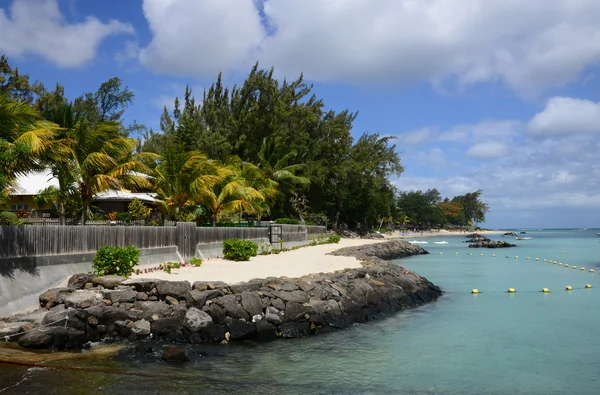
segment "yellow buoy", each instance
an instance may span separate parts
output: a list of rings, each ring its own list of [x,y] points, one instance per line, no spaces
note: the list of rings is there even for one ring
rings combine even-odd
[[[547,262],[547,259],[543,259],[543,262]]]
[[[563,249],[562,254],[564,254],[565,253]]]
[[[552,262],[555,264],[558,262],[556,261]]]
[[[510,257],[508,255],[504,257],[508,259]]]
[[[541,292],[544,293],[548,293],[550,292],[548,288],[542,288]]]
[[[492,257],[496,257],[496,254],[492,254]]]
[[[572,266],[573,269],[577,269],[577,266]]]
[[[519,259],[519,257],[517,256],[515,256],[515,259]]]
[[[585,288],[592,288],[591,284],[587,284],[586,283]]]
[[[478,289],[473,289],[471,293],[474,294],[478,294],[479,293]]]
[[[567,285],[565,289],[565,290],[569,291],[572,290],[572,287],[569,285]]]
[[[457,252],[454,254],[459,255],[459,253]]]
[[[557,264],[556,260],[555,262],[554,260],[553,264]]]
[[[590,273],[594,273],[594,269],[590,269],[589,271]]]
[[[562,263],[557,264],[560,266],[562,266]]]
[[[441,255],[443,255],[443,252],[438,253]]]
[[[514,293],[517,291],[513,288],[510,288],[506,291],[509,293]]]
[[[472,253],[469,253],[469,256],[472,256]]]
[[[539,261],[539,258],[535,258],[536,261]]]
[[[567,264],[566,264],[563,266],[567,268],[570,266]]]
[[[481,252],[480,256],[484,256],[483,252],[482,254]]]
[[[530,257],[526,257],[526,260],[530,260]]]
[[[583,267],[582,266],[580,270],[582,271],[585,271],[585,268]]]

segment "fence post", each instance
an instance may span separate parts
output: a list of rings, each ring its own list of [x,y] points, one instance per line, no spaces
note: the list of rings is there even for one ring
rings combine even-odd
[[[193,222],[177,222],[177,242],[178,250],[180,254],[183,258],[190,258],[195,256],[197,242],[196,237],[196,224]]]

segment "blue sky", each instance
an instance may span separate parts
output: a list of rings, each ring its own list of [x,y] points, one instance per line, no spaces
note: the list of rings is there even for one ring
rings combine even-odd
[[[60,81],[69,97],[96,90],[100,83],[117,75],[137,94],[133,105],[126,113],[127,119],[157,128],[162,106],[171,104],[188,83],[198,96],[223,70],[227,84],[241,83],[256,59],[265,67],[275,66],[277,77],[296,78],[301,71],[330,109],[360,111],[352,132],[355,137],[366,131],[394,136],[406,171],[395,183],[400,190],[437,188],[445,197],[480,189],[490,206],[487,227],[600,227],[600,166],[598,162],[600,123],[598,71],[600,63],[600,2],[596,0],[430,0],[129,0],[0,0],[0,53],[7,53],[12,63],[50,87]]]

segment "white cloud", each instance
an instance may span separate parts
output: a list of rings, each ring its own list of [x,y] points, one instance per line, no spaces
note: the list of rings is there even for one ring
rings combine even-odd
[[[441,133],[438,137],[438,141],[469,143],[475,141],[480,142],[492,139],[508,140],[517,134],[522,127],[520,121],[512,120],[487,120],[474,124],[467,124],[455,126]]]
[[[265,18],[274,31],[272,35],[267,34],[253,0],[144,0],[144,11],[154,35],[151,45],[142,52],[142,62],[148,66],[165,73],[202,75],[223,70],[237,70],[260,58],[263,62],[276,65],[283,74],[294,75],[304,71],[309,78],[323,81],[380,82],[389,81],[410,82],[424,80],[442,84],[449,78],[463,86],[484,82],[501,80],[522,96],[532,96],[549,87],[562,86],[576,79],[588,68],[600,62],[600,26],[596,22],[600,12],[600,3],[596,0],[428,0],[379,0],[376,7],[368,0],[268,0],[263,3]]]
[[[60,67],[75,67],[83,65],[95,58],[100,43],[109,36],[122,33],[133,34],[133,26],[112,20],[105,24],[92,16],[87,17],[84,22],[70,23],[66,22],[60,11],[57,0],[15,0],[9,11],[0,8],[0,51],[10,56],[19,57],[29,54],[35,54],[40,56]]]
[[[583,99],[564,97],[554,97],[549,100],[543,111],[535,115],[528,125],[528,128],[534,136],[565,136],[579,134],[587,134],[600,133],[600,103],[598,103]]]
[[[472,146],[467,150],[466,154],[471,157],[481,159],[492,159],[501,158],[505,157],[509,155],[509,149],[505,144],[497,142],[482,142],[484,143],[479,143]]]
[[[140,60],[145,66],[160,72],[173,75],[214,75],[221,71],[240,67],[245,68],[252,60],[256,61],[258,56],[255,50],[265,34],[261,24],[259,15],[252,0],[143,0],[143,10],[153,36],[151,43],[140,51]]]
[[[433,130],[429,128],[422,128],[413,131],[401,134],[395,135],[396,140],[398,147],[417,145],[429,142],[433,134]]]

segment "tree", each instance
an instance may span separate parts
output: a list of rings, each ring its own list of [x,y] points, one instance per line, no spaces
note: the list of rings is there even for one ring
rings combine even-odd
[[[75,100],[75,106],[78,112],[85,114],[85,118],[92,124],[108,121],[113,122],[120,122],[123,114],[125,110],[132,102],[134,95],[126,86],[122,88],[122,82],[120,78],[114,77],[103,83],[96,92],[84,94]]]
[[[485,222],[485,216],[489,209],[488,205],[480,200],[483,191],[478,189],[477,191],[454,197],[451,202],[459,203],[463,208],[463,221],[462,225],[466,225],[470,222],[478,223]]]

